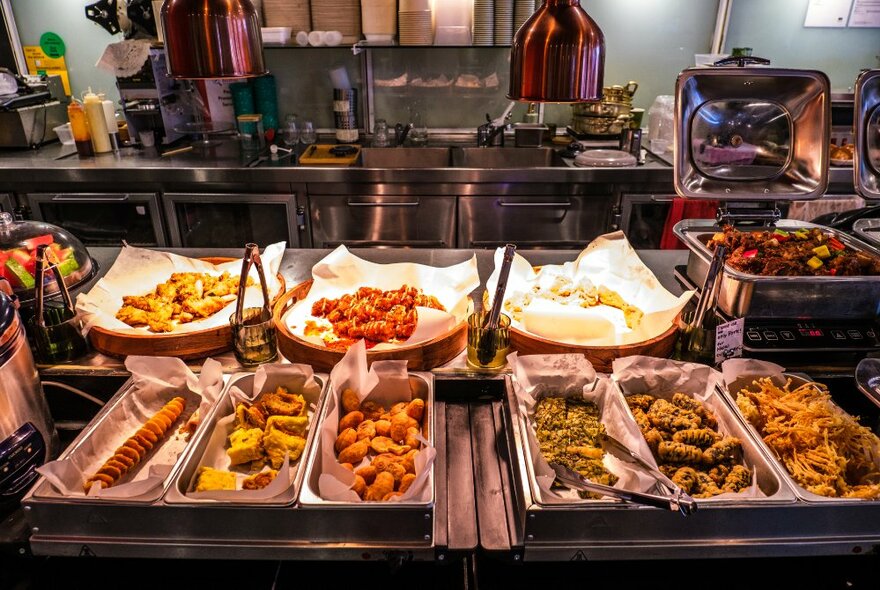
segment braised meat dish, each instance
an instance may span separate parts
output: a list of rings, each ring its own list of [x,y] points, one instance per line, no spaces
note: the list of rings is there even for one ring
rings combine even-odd
[[[346,294],[336,299],[321,298],[313,304],[311,314],[317,318],[325,318],[332,326],[332,334],[328,334],[329,330],[314,321],[307,322],[307,335],[320,335],[328,347],[346,349],[357,340],[364,339],[368,348],[380,342],[404,341],[414,333],[417,322],[417,307],[426,307],[446,311],[436,297],[424,294],[419,288],[404,285],[398,289],[386,291],[369,287],[362,287],[353,294]]]
[[[727,247],[726,264],[744,273],[762,276],[870,276],[880,274],[880,258],[850,248],[833,236],[817,228],[788,231],[777,229],[773,231],[739,231],[727,226],[722,231],[715,234],[707,244],[710,250],[722,244]]]

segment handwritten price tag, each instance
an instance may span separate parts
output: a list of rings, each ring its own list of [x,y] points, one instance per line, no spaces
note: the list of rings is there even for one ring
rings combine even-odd
[[[728,359],[742,356],[743,346],[744,324],[744,318],[740,318],[718,325],[716,328],[715,363],[718,364]]]

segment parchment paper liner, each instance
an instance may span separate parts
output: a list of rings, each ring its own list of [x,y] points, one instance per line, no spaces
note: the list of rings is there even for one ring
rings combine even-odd
[[[636,329],[627,328],[622,310],[603,305],[586,308],[535,298],[523,311],[521,321],[511,321],[514,328],[561,343],[588,346],[616,346],[640,343],[659,336],[668,330],[694,292],[689,290],[677,297],[664,288],[656,277],[638,256],[622,232],[618,231],[598,237],[579,254],[576,260],[559,265],[543,265],[538,273],[522,255],[515,255],[508,280],[505,301],[532,291],[533,286],[541,285],[548,289],[554,275],[563,275],[577,282],[584,278],[589,279],[596,287],[603,286],[615,291],[629,304],[636,306],[645,314]],[[495,251],[495,268],[486,285],[491,300],[494,295],[503,256],[503,247]]]
[[[178,430],[191,419],[199,423],[219,397],[223,387],[222,364],[212,359],[206,360],[198,377],[179,358],[131,356],[125,360],[125,366],[132,374],[132,385],[123,398],[106,412],[100,413],[87,428],[88,435],[61,459],[47,463],[36,470],[50,482],[52,493],[73,499],[116,500],[151,502],[160,497],[168,477],[189,442]],[[184,411],[144,460],[112,487],[104,489],[93,485],[87,497],[83,490],[84,481],[100,468],[126,440],[169,401],[178,395],[186,400]]]
[[[357,392],[361,402],[369,400],[381,404],[386,410],[396,403],[413,400],[413,395],[410,385],[406,361],[374,361],[368,371],[365,345],[363,340],[351,347],[341,361],[331,371],[327,403],[328,410],[321,426],[321,453],[316,459],[321,470],[318,482],[318,494],[323,500],[359,503],[365,502],[350,488],[354,481],[354,474],[341,466],[338,461],[334,449],[341,409],[341,393],[349,387]],[[391,498],[389,502],[410,503],[429,503],[432,498],[432,466],[437,454],[432,441],[425,438],[419,451],[415,457],[415,480],[403,495]],[[422,423],[422,432],[424,436],[433,409],[426,401],[425,413]],[[371,459],[369,454],[355,469],[369,464]],[[369,504],[388,504],[383,502]]]
[[[337,298],[345,294],[354,293],[359,287],[372,287],[384,290],[396,290],[404,284],[422,289],[425,294],[435,296],[448,312],[422,307],[417,307],[418,321],[414,332],[404,343],[380,343],[370,350],[387,350],[425,342],[448,332],[467,317],[469,304],[468,295],[480,284],[475,255],[467,261],[448,267],[443,268],[411,263],[378,264],[366,261],[352,254],[344,246],[340,246],[312,268],[313,283],[307,297],[293,306],[285,315],[283,320],[294,335],[303,340],[322,346],[324,342],[320,337],[304,335],[305,324],[307,320],[326,321],[311,315],[312,304],[322,298]]]
[[[147,327],[131,327],[114,317],[121,307],[123,295],[144,295],[154,290],[157,285],[166,281],[174,272],[197,272],[218,275],[225,271],[236,277],[241,274],[241,259],[215,265],[202,260],[182,256],[172,253],[128,246],[124,246],[111,268],[92,288],[88,293],[82,293],[77,297],[76,308],[83,322],[84,336],[94,326],[120,333],[148,336],[173,335],[219,327],[228,325],[230,315],[235,311],[236,301],[230,303],[218,312],[204,319],[176,326],[173,331],[161,334],[149,331]],[[280,242],[267,246],[264,250],[262,256],[270,296],[276,294],[281,287],[277,278],[286,243]],[[263,300],[257,269],[252,267],[249,275],[255,283],[245,290],[245,307],[261,307]]]
[[[245,490],[240,487],[245,478],[259,472],[250,470],[247,465],[230,466],[226,450],[228,437],[235,427],[234,409],[239,402],[253,403],[262,393],[275,391],[278,386],[285,386],[289,392],[303,395],[308,407],[309,429],[306,434],[307,441],[319,408],[322,389],[319,383],[315,380],[311,366],[300,364],[269,364],[258,367],[254,375],[253,386],[248,392],[233,384],[227,392],[233,412],[217,421],[208,443],[188,484],[185,496],[190,500],[209,502],[216,501],[250,503],[268,502],[289,491],[294,482],[298,469],[302,468],[308,449],[308,445],[298,460],[291,462],[288,454],[279,469],[277,475],[269,485],[259,490]],[[235,473],[237,489],[195,492],[199,468],[203,466]],[[231,377],[231,383],[242,383],[241,378],[249,374],[242,373]],[[260,471],[266,471],[271,467],[267,465]]]
[[[618,384],[621,393],[625,396],[636,394],[648,394],[670,401],[676,392],[684,393],[703,403],[708,410],[712,412],[718,423],[717,431],[723,435],[734,436],[741,439],[745,466],[752,471],[752,485],[747,489],[737,493],[727,492],[708,498],[698,498],[698,502],[767,498],[767,494],[759,487],[755,464],[761,461],[760,455],[750,443],[748,434],[730,410],[717,388],[723,379],[719,372],[705,365],[637,355],[614,359],[612,379]],[[652,465],[658,465],[643,436],[639,436],[639,446],[633,449]],[[631,411],[624,401],[628,416],[634,421]]]
[[[515,352],[506,357],[514,374],[512,381],[519,412],[525,417],[527,426],[525,434],[532,458],[535,477],[541,492],[541,504],[569,504],[575,502],[591,503],[597,500],[581,498],[576,491],[565,488],[551,488],[556,475],[541,453],[536,436],[534,418],[535,408],[539,400],[545,397],[577,398],[598,404],[600,420],[610,435],[632,449],[636,448],[641,435],[633,418],[627,414],[623,402],[610,379],[606,376],[597,374],[589,361],[579,354],[539,355],[520,356]],[[619,477],[614,488],[645,492],[655,491],[655,478],[606,452],[602,462],[607,470]],[[604,501],[617,501],[611,498],[603,498]]]
[[[754,426],[742,416],[736,404],[736,397],[739,390],[744,386],[750,385],[756,378],[769,377],[779,386],[783,386],[786,380],[784,367],[771,362],[754,359],[730,359],[722,363],[723,389],[728,398],[730,404],[737,413],[745,426],[766,452],[767,457],[771,459],[794,487],[797,494],[805,501],[826,503],[831,502],[841,502],[878,501],[877,499],[828,497],[809,492],[794,479],[772,449],[763,442],[763,437]],[[875,451],[876,462],[880,468],[880,446]],[[742,387],[737,385],[743,383]]]

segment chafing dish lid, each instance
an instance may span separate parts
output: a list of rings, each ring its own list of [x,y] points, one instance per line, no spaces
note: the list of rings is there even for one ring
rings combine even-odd
[[[830,132],[830,84],[826,75],[820,71],[779,69],[763,67],[716,67],[687,69],[679,75],[676,86],[674,179],[676,192],[682,197],[731,201],[809,200],[821,197],[827,188]]]
[[[854,156],[855,186],[858,193],[866,199],[880,199],[880,69],[863,71],[856,82],[855,95],[855,134],[856,148]]]

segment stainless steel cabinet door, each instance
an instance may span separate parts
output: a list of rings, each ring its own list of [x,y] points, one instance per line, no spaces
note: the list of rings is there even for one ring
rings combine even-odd
[[[475,196],[459,198],[459,233],[458,248],[493,248],[509,243],[515,243],[519,249],[578,249],[583,247],[591,240],[606,231],[612,206],[612,197],[601,195],[554,196],[543,195],[539,196]]]
[[[310,211],[313,245],[317,248],[331,248],[343,244],[354,247],[395,247],[446,248],[455,246],[456,197],[422,196],[404,196],[372,195],[368,196],[310,195]]]
[[[164,193],[163,198],[172,246],[191,248],[239,248],[250,242],[256,243],[262,247],[275,242],[286,242],[289,248],[299,247],[296,217],[296,197],[292,194],[220,194]]]
[[[32,216],[36,219],[60,226],[71,232],[87,246],[120,246],[124,239],[129,245],[142,246],[165,246],[166,242],[157,193],[31,193],[26,196]]]

